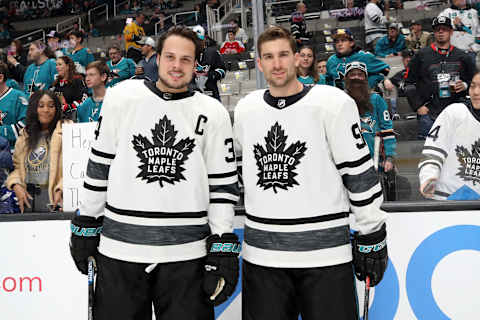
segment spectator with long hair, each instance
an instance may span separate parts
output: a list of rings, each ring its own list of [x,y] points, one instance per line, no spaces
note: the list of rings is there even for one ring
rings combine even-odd
[[[314,49],[311,45],[303,45],[300,49],[298,53],[299,57],[299,64],[297,68],[297,76],[299,81],[305,85],[312,86],[316,84],[325,84],[325,82],[321,83],[320,78],[315,66],[316,56]]]
[[[57,66],[56,66],[58,74],[57,78],[53,84],[51,89],[59,98],[62,105],[65,116],[71,119],[75,119],[75,111],[80,104],[88,97],[88,91],[81,75],[77,73],[75,64],[71,58],[67,56],[63,56],[58,58],[57,59]]]
[[[31,96],[26,116],[26,126],[17,140],[13,157],[14,169],[7,178],[6,185],[9,190],[14,190],[22,213],[28,208],[34,212],[49,212],[47,205],[54,207],[61,206],[63,199],[62,148],[62,107],[59,99],[53,92],[46,90],[41,90],[36,92]]]

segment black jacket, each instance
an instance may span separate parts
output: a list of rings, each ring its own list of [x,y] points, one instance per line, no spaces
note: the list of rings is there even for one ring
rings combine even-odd
[[[221,102],[220,98],[217,82],[225,77],[226,73],[226,68],[223,59],[215,46],[211,46],[204,49],[199,58],[197,68],[195,75],[194,82],[194,88],[206,94],[215,98]]]

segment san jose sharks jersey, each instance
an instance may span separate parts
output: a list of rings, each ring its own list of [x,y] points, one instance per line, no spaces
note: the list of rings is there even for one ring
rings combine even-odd
[[[339,56],[336,54],[331,56],[327,61],[327,84],[342,89],[344,88],[345,67],[349,62],[357,61],[365,63],[368,71],[368,79],[369,87],[373,88],[388,75],[389,65],[375,57],[372,53],[357,49],[353,50],[353,53],[347,56]]]
[[[385,213],[379,208],[383,200],[382,191],[367,146],[361,135],[358,112],[354,101],[339,89],[323,85],[318,85],[306,88],[295,96],[275,98],[266,90],[254,91],[241,100],[235,109],[234,131],[245,192],[245,235],[242,253],[245,260],[255,264],[269,267],[288,268],[319,267],[346,263],[352,260],[349,230],[349,212],[353,210],[360,233],[365,234],[378,230],[385,220]]]
[[[54,81],[57,73],[56,68],[56,63],[54,59],[48,59],[43,63],[37,66],[34,62],[28,66],[25,72],[24,79],[24,92],[28,97],[36,91],[41,90],[46,90],[50,88]]]
[[[77,111],[77,118],[78,122],[91,122],[98,121],[103,102],[103,100],[99,101],[95,101],[92,97],[88,97],[85,101],[78,106]]]
[[[372,112],[368,111],[360,115],[362,135],[367,143],[372,159],[374,154],[374,141],[376,134],[380,135],[383,139],[385,154],[386,157],[394,157],[396,154],[396,139],[393,130],[393,126],[387,104],[383,98],[374,92],[370,97],[370,101],[373,107]]]
[[[123,57],[115,64],[113,64],[112,60],[107,61],[107,65],[113,75],[111,80],[107,83],[106,87],[112,87],[118,83],[124,80],[131,78],[135,73],[135,67],[136,69],[135,63],[132,59]]]
[[[419,164],[419,176],[420,184],[425,183],[429,179],[433,178],[437,179],[434,194],[434,199],[440,200],[444,200],[460,188],[465,185],[480,194],[480,112],[474,109],[470,101],[468,99],[465,103],[454,103],[445,108],[436,119],[426,139],[422,153],[423,157]]]
[[[75,50],[68,54],[69,58],[70,56],[74,62],[76,66],[77,72],[83,74],[87,73],[85,69],[87,65],[95,60],[95,59],[92,53],[88,48],[84,47],[76,51]]]
[[[20,90],[21,91],[20,85],[18,83],[15,79],[9,78],[8,80],[7,78],[6,85],[9,87],[16,90]]]
[[[26,112],[28,105],[28,97],[21,91],[10,88],[0,97],[0,136],[6,138],[9,142],[11,148],[14,148],[16,140],[22,128],[25,128],[25,122]]]
[[[233,231],[233,206],[238,200],[237,176],[230,118],[225,108],[217,101],[197,92],[188,92],[173,94],[159,91],[153,82],[134,80],[126,80],[106,92],[86,172],[80,214],[92,216],[104,215],[103,229],[98,250],[109,257],[126,261],[145,263],[158,263],[196,259],[206,255],[205,238],[212,233],[220,234]]]

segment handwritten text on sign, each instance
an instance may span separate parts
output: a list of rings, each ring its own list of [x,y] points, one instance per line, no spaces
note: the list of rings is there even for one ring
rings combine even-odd
[[[91,143],[94,139],[94,131],[97,125],[96,121],[88,123],[64,124],[62,132],[63,152],[63,183],[64,211],[73,211],[77,209],[80,203],[79,196],[79,190],[83,184],[85,174],[90,150]]]

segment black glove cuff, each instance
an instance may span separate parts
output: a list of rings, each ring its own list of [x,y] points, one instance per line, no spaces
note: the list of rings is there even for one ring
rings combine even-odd
[[[221,237],[217,234],[211,235],[207,238],[207,256],[219,256],[234,257],[238,257],[241,250],[241,245],[236,235],[232,233],[224,233]]]

